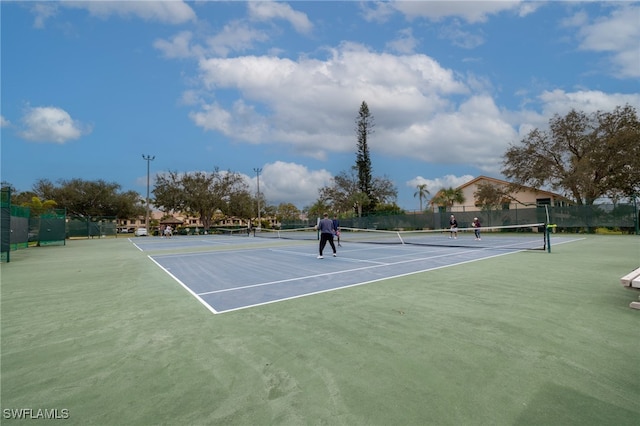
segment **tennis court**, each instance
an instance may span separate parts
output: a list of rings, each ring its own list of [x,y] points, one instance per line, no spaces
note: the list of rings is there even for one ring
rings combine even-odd
[[[433,425],[453,426],[516,425],[635,426],[640,415],[640,386],[638,382],[640,311],[628,308],[640,293],[620,286],[620,278],[640,265],[640,236],[553,235],[551,253],[542,250],[510,251],[504,249],[418,246],[343,242],[336,258],[315,259],[317,241],[215,236],[164,239],[148,237],[72,240],[63,245],[16,250],[10,263],[1,264],[1,401],[2,425],[23,425],[40,412],[65,417],[58,422],[71,425],[292,425],[320,424],[346,426]],[[214,315],[154,261],[185,278],[196,292],[219,291],[238,295],[235,304],[213,306],[225,314]],[[320,281],[336,289],[305,289],[304,297],[268,282],[291,279],[300,286],[319,272],[302,272],[307,268],[321,268],[319,274],[334,274]],[[353,284],[341,277],[360,267],[367,268]],[[457,262],[445,256],[427,261],[432,250],[458,256]],[[267,283],[250,289],[255,301],[234,288]],[[421,265],[408,271],[401,263]],[[276,287],[281,294],[266,298]],[[560,236],[574,241],[561,245]],[[379,267],[366,261],[390,264]],[[203,268],[197,281],[195,268]]]
[[[253,238],[240,229],[238,236],[179,236],[169,239],[131,240],[141,251],[152,253],[148,257],[171,276],[213,313],[221,313],[350,287],[514,253],[529,248],[544,249],[543,233],[535,234],[512,233],[508,235],[485,233],[484,240],[478,241],[468,234],[453,238],[447,233],[410,232],[401,234],[394,232],[343,231],[338,256],[333,258],[330,245],[325,248],[325,259],[317,259],[318,250],[317,235],[311,228],[256,235],[268,238]],[[553,244],[560,244],[578,240],[570,237],[558,237]]]

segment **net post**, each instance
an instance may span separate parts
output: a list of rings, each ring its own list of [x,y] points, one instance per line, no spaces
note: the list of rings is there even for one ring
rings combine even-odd
[[[550,238],[551,230],[556,227],[558,226],[554,224],[546,224],[545,227],[545,239],[548,253],[551,253],[551,247]]]

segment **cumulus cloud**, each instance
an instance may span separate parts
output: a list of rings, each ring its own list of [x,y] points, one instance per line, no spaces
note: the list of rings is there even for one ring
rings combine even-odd
[[[301,12],[293,10],[289,5],[285,3],[265,1],[260,1],[258,2],[252,1],[247,3],[250,19],[257,21],[270,21],[276,19],[284,20],[290,23],[297,32],[305,34],[309,33],[313,30],[313,25],[308,18],[307,15]]]
[[[640,77],[640,50],[637,45],[640,38],[640,26],[637,19],[640,15],[640,6],[633,4],[624,4],[620,7],[613,9],[610,15],[598,19],[591,23],[584,11],[577,12],[573,17],[562,22],[567,26],[578,28],[578,36],[580,40],[579,48],[583,50],[610,53],[613,67],[607,71],[622,78],[635,78]]]
[[[429,198],[433,197],[441,189],[450,187],[455,188],[466,183],[475,178],[473,175],[467,175],[457,176],[449,174],[435,179],[428,179],[421,176],[418,176],[406,182],[407,187],[417,190],[418,185],[426,184],[430,195],[427,197]]]
[[[269,37],[265,32],[254,28],[242,21],[233,21],[223,26],[222,30],[216,34],[207,38],[204,50],[212,55],[227,57],[231,52],[243,52],[254,48],[256,43],[268,41]]]
[[[413,1],[399,1],[395,2],[372,2],[363,7],[367,9],[363,13],[368,20],[382,21],[387,19],[393,10],[402,14],[409,20],[421,18],[437,21],[450,17],[458,17],[470,23],[486,22],[489,16],[508,11],[515,12],[520,16],[524,16],[535,11],[535,6],[519,1],[431,1],[427,2]]]
[[[253,102],[254,108],[243,103],[242,115],[235,104],[228,108],[218,104],[201,106],[201,110],[192,112],[191,117],[198,126],[253,143],[268,143],[275,140],[293,146],[295,150],[316,158],[327,158],[327,151],[348,152],[353,149],[353,123],[361,102],[366,100],[375,119],[375,135],[371,139],[371,149],[395,157],[409,157],[426,161],[451,164],[471,161],[484,170],[495,170],[500,162],[495,156],[496,148],[500,151],[517,136],[515,129],[501,117],[501,112],[488,95],[472,95],[458,105],[448,98],[452,95],[466,95],[470,90],[465,81],[427,56],[420,54],[397,56],[372,52],[360,45],[347,44],[333,50],[326,60],[302,58],[297,61],[284,58],[262,57],[213,58],[200,61],[202,83],[207,89],[228,88],[238,89],[246,103]],[[469,155],[469,146],[475,146],[474,155]],[[471,85],[478,87],[477,79],[471,78]]]
[[[550,117],[555,114],[564,115],[572,109],[580,110],[585,112],[590,113],[600,110],[606,110],[611,111],[617,106],[628,104],[636,107],[640,106],[640,94],[613,94],[600,91],[582,91],[568,92],[559,89],[551,91],[543,91],[539,97],[543,104],[543,115]]]
[[[397,38],[387,43],[387,48],[402,54],[409,54],[414,52],[418,44],[418,40],[413,36],[413,32],[412,28],[406,28],[398,32]]]
[[[452,71],[442,67],[430,57],[420,54],[398,56],[373,52],[358,44],[346,43],[338,48],[329,49],[327,59],[301,58],[297,60],[263,56],[250,56],[204,59],[200,61],[200,77],[204,90],[235,89],[246,103],[254,105],[256,114],[261,114],[271,125],[262,127],[266,132],[250,142],[265,142],[277,140],[302,150],[323,141],[330,140],[329,151],[346,151],[352,149],[354,120],[363,99],[378,118],[376,122],[377,130],[395,133],[407,128],[440,110],[453,107],[445,96],[467,93],[468,87]],[[197,125],[212,130],[222,125],[219,121],[220,111],[207,122],[205,114],[211,106],[203,105],[203,111],[192,113],[192,118],[199,118]],[[241,129],[233,127],[224,131],[231,135],[243,135]],[[231,107],[216,105],[221,109],[231,112]],[[378,143],[386,144],[389,140]]]
[[[59,144],[63,144],[71,140],[79,139],[83,134],[91,133],[91,128],[71,118],[70,114],[64,110],[56,107],[34,107],[28,109],[22,118],[23,128],[20,134],[24,139],[36,142],[54,142]]]
[[[333,177],[327,170],[310,170],[305,166],[298,164],[279,161],[275,161],[277,162],[265,164],[260,175],[260,190],[268,202],[273,205],[277,205],[281,203],[288,203],[295,199],[297,206],[300,210],[310,205],[316,201],[318,197],[318,189],[330,184]],[[253,191],[256,192],[257,188],[257,176],[253,176],[247,179]]]
[[[356,43],[345,43],[328,51],[325,58],[302,57],[295,59],[266,56],[246,56],[202,59],[199,63],[199,76],[203,91],[236,90],[238,98],[230,104],[202,102],[190,115],[195,124],[206,130],[220,132],[241,141],[256,144],[276,143],[286,145],[295,152],[319,159],[328,158],[331,152],[349,152],[353,151],[354,121],[362,101],[366,101],[375,120],[375,132],[368,141],[371,150],[389,157],[418,159],[427,163],[450,164],[471,164],[484,173],[495,176],[499,174],[502,160],[500,156],[510,144],[518,141],[532,128],[545,126],[554,113],[564,114],[573,108],[589,111],[597,109],[606,110],[628,103],[636,107],[640,106],[638,95],[611,94],[595,91],[545,91],[533,99],[530,110],[510,111],[497,106],[489,83],[473,75],[463,76],[441,66],[438,62],[424,54],[394,55],[376,52]]]
[[[11,125],[10,121],[5,118],[5,117],[0,115],[0,128],[7,127]]]
[[[36,28],[44,28],[47,20],[58,13],[58,8],[56,4],[52,2],[34,2],[31,6],[31,11],[35,16],[33,26]]]
[[[74,0],[58,2],[62,6],[70,8],[83,9],[88,11],[90,15],[106,19],[113,15],[124,17],[136,17],[148,21],[154,21],[174,25],[196,20],[196,15],[194,11],[186,2],[178,0],[166,1],[123,1],[119,2],[109,1],[80,1]]]
[[[200,55],[201,50],[196,46],[191,46],[193,35],[191,31],[183,31],[171,37],[169,40],[158,39],[152,44],[156,49],[160,50],[166,58],[186,58]]]

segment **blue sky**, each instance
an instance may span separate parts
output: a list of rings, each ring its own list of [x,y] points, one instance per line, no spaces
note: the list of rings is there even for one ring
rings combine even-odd
[[[409,2],[307,1],[279,2],[156,1],[124,2],[69,1],[65,2],[1,1],[1,178],[21,191],[30,190],[37,179],[102,179],[145,194],[147,164],[142,155],[154,155],[150,173],[208,171],[218,168],[242,173],[255,192],[257,168],[262,169],[259,188],[271,205],[289,201],[302,209],[317,200],[319,189],[355,163],[356,143],[355,122],[361,103],[366,100],[376,124],[369,141],[374,176],[387,176],[398,188],[398,204],[409,211],[419,209],[415,186],[425,183],[432,195],[442,187],[457,186],[481,174],[499,178],[503,154],[510,144],[518,143],[532,128],[545,128],[553,114],[565,114],[572,108],[588,112],[629,104],[640,110],[640,2],[442,1]]]

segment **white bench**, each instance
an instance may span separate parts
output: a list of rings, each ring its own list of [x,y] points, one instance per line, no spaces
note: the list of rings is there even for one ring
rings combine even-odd
[[[621,278],[621,284],[626,287],[636,289],[640,289],[640,268],[638,268],[626,275]],[[640,310],[640,302],[631,302],[630,305],[631,308]]]

